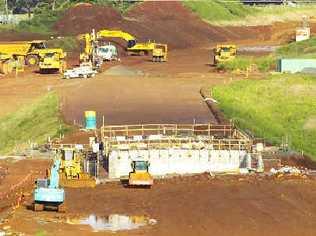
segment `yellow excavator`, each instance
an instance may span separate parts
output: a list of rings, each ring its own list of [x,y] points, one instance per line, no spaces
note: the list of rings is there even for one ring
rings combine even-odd
[[[152,60],[154,62],[160,62],[167,61],[167,54],[168,52],[166,44],[159,44],[149,41],[145,43],[137,43],[135,37],[128,33],[123,31],[117,30],[108,30],[104,29],[97,32],[93,30],[91,34],[87,33],[85,34],[79,35],[79,39],[85,40],[85,47],[84,52],[80,56],[80,61],[95,61],[95,49],[97,46],[97,41],[103,38],[121,38],[127,42],[126,50],[129,55],[147,55],[151,52],[153,57]]]
[[[139,158],[132,161],[131,165],[132,169],[132,172],[129,173],[129,186],[136,187],[138,186],[143,187],[148,187],[150,188],[153,184],[153,178],[149,172],[149,168],[150,164],[149,162],[143,159]]]
[[[87,173],[84,173],[83,168],[83,162],[84,160],[83,153],[73,148],[64,148],[60,150],[58,154],[61,161],[60,168],[59,167],[60,177],[60,185],[64,187],[95,187],[96,185],[96,180]]]
[[[41,73],[52,73],[56,72],[63,73],[66,69],[66,60],[65,62],[66,53],[61,49],[46,49],[46,50],[39,53],[40,58],[39,67]]]

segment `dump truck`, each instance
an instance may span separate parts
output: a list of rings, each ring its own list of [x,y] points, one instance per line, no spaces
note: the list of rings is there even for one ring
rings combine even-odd
[[[84,156],[82,152],[77,150],[74,148],[64,148],[60,150],[59,151],[58,155],[61,161],[60,170],[59,168],[60,178],[60,182],[61,186],[66,187],[95,187],[96,185],[96,180],[87,173],[84,173],[83,168],[83,166]]]
[[[44,54],[48,50],[50,51],[55,50],[59,50],[61,49],[47,49],[46,42],[45,40],[34,40],[32,41],[25,41],[5,42],[1,42],[0,45],[0,53],[9,55],[11,57],[23,56],[26,65],[33,66],[38,65],[40,60],[40,54]]]
[[[139,158],[134,160],[133,160],[131,164],[132,170],[133,171],[129,173],[129,186],[135,186],[148,187],[150,188],[153,184],[153,178],[149,172],[149,168],[150,164],[149,162],[141,158]]]
[[[215,65],[219,64],[218,63],[231,60],[235,58],[237,53],[237,49],[236,45],[217,45],[215,49],[214,47],[213,64]]]
[[[64,189],[59,187],[59,169],[61,162],[59,159],[55,159],[53,164],[50,170],[49,176],[48,176],[44,179],[37,179],[36,182],[36,188],[34,191],[34,195],[33,210],[36,211],[41,211],[49,207],[49,208],[54,207],[59,212],[64,212],[65,210],[64,202],[65,198],[65,194]]]
[[[0,73],[4,74],[8,74],[12,72],[14,68],[15,61],[12,56],[11,56],[7,54],[0,53]]]
[[[44,51],[39,53],[40,60],[39,63],[39,68],[41,73],[53,73],[57,72],[62,73],[66,70],[66,60],[65,62],[66,53],[61,49],[47,49]]]

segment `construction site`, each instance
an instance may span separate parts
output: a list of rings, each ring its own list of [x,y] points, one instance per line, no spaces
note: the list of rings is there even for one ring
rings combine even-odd
[[[0,235],[118,235],[184,236],[233,235],[316,235],[316,86],[316,17],[316,3],[302,4],[283,0],[281,4],[248,5],[240,1],[225,4],[218,0],[200,1],[109,1],[105,4],[97,1],[57,1],[51,3],[37,2],[27,20],[12,26],[4,20],[13,18],[14,14],[4,19],[0,31]],[[235,14],[241,8],[245,15],[227,17],[215,14],[223,3],[228,14]],[[38,21],[46,17],[49,21],[42,26]],[[6,1],[8,8],[19,10]]]

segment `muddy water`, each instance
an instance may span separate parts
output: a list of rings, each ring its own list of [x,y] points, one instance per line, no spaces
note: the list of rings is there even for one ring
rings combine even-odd
[[[138,228],[143,227],[147,225],[153,225],[157,223],[156,219],[151,219],[145,216],[131,216],[115,214],[110,215],[105,217],[103,216],[99,216],[92,214],[86,217],[76,218],[67,218],[65,222],[69,224],[80,225],[86,225],[90,226],[93,232],[106,231],[110,231],[114,232],[118,231],[138,229]]]

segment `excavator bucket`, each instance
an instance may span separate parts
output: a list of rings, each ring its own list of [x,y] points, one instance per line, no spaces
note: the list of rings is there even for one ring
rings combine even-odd
[[[60,181],[60,185],[63,187],[76,188],[92,188],[96,187],[96,182],[95,178],[92,177],[85,173],[81,173],[78,178],[67,179],[65,175],[61,175]]]

